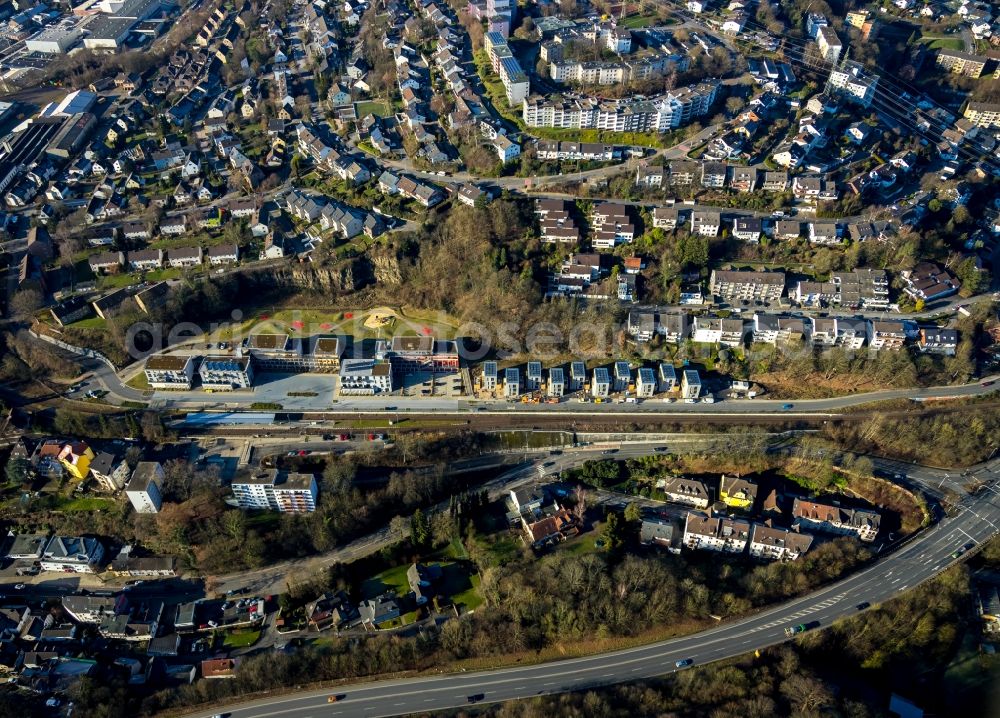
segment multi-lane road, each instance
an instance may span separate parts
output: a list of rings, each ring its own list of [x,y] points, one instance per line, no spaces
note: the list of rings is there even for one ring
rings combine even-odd
[[[785,628],[803,623],[820,628],[890,599],[935,576],[975,548],[996,534],[1000,525],[1000,461],[992,461],[965,472],[941,470],[876,460],[876,466],[896,472],[906,471],[906,479],[937,495],[946,487],[962,497],[949,504],[941,520],[873,564],[847,578],[802,597],[696,634],[619,651],[540,664],[491,670],[343,685],[321,690],[300,691],[224,707],[232,718],[312,718],[316,716],[375,717],[439,711],[468,705],[472,697],[477,703],[529,698],[538,695],[585,689],[664,675],[678,670],[677,661],[691,660],[695,666],[751,652],[787,640]],[[964,487],[975,481],[981,486],[975,495],[966,494]],[[200,718],[219,712],[217,708],[191,714]],[[334,704],[327,703],[330,695],[340,696]]]

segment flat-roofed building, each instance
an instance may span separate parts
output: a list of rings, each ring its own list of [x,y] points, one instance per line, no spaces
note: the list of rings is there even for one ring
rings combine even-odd
[[[138,462],[133,472],[131,479],[125,489],[125,493],[136,512],[145,514],[158,513],[162,505],[162,487],[165,476],[163,468],[159,462],[151,461]]]
[[[401,374],[424,372],[441,373],[453,373],[459,371],[459,357],[456,343],[448,340],[437,340],[434,336],[394,336],[390,345],[391,359],[394,370]]]
[[[526,369],[526,379],[525,390],[528,392],[535,392],[540,391],[542,380],[542,366],[540,362],[536,361],[528,361]]]
[[[613,392],[622,392],[627,391],[632,381],[631,369],[628,361],[615,361],[613,368],[614,373]]]
[[[741,300],[756,300],[768,302],[779,300],[784,291],[785,277],[784,272],[767,272],[732,270],[713,270],[710,277],[710,289],[711,293],[728,301]]]
[[[675,369],[672,364],[664,363],[660,363],[658,369],[658,390],[661,392],[673,391],[677,386],[677,378]]]
[[[591,388],[591,393],[594,398],[607,398],[611,393],[612,383],[610,374],[606,367],[596,367],[593,372]]]
[[[503,385],[504,397],[507,399],[513,399],[518,397],[522,392],[520,373],[519,369],[512,367],[505,369],[504,375],[504,387]]]
[[[339,338],[334,336],[318,335],[307,339],[294,337],[283,334],[262,334],[254,334],[248,339],[247,348],[259,371],[281,373],[336,373],[340,368],[340,357],[342,350]]]
[[[681,381],[681,396],[685,399],[696,399],[700,397],[702,386],[700,376],[697,370],[689,369],[683,370]]]
[[[498,376],[498,369],[496,361],[488,361],[483,363],[482,376],[482,390],[489,392],[495,392],[497,388]]]
[[[318,493],[318,487],[314,476],[310,474],[280,472],[275,469],[265,469],[251,476],[234,479],[232,483],[233,495],[241,509],[266,509],[289,513],[309,513],[315,510]]]
[[[644,398],[650,398],[655,394],[658,386],[655,373],[652,368],[644,367],[640,367],[637,373],[636,390],[637,397]]]
[[[339,395],[352,396],[368,396],[391,393],[393,389],[392,368],[389,361],[376,359],[344,359],[340,364],[340,372],[338,386]]]
[[[154,355],[147,358],[144,367],[145,377],[150,386],[156,389],[172,389],[187,390],[191,389],[194,373],[194,358],[190,356],[170,355]]]
[[[580,361],[575,361],[570,363],[570,377],[569,392],[576,392],[583,391],[586,383],[586,367],[584,362]]]
[[[548,394],[552,397],[561,397],[565,394],[566,386],[563,367],[554,367],[549,370],[548,387]]]
[[[222,390],[250,389],[253,385],[254,371],[252,362],[249,356],[208,356],[203,359],[199,368],[199,375],[203,389]]]

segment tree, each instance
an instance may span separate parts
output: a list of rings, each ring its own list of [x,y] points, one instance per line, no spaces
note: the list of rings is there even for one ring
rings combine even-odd
[[[731,96],[726,99],[725,105],[727,110],[730,114],[735,115],[741,111],[746,104],[742,98],[735,96]]]
[[[411,538],[414,545],[419,548],[424,548],[430,546],[431,536],[430,525],[428,520],[422,510],[418,508],[411,517],[410,528],[411,526]]]
[[[30,470],[31,466],[27,459],[23,457],[13,457],[8,460],[5,469],[5,476],[8,483],[19,485],[25,485],[30,479]]]
[[[613,511],[609,511],[606,516],[605,524],[602,530],[601,536],[604,541],[605,547],[609,552],[617,552],[624,546],[625,527],[619,515]]]
[[[160,443],[164,438],[166,433],[159,414],[155,412],[148,411],[142,413],[140,426],[144,440],[151,443]]]
[[[38,289],[31,288],[21,290],[14,294],[10,302],[10,310],[13,315],[19,317],[25,317],[31,315],[43,306],[44,300],[42,294]]]

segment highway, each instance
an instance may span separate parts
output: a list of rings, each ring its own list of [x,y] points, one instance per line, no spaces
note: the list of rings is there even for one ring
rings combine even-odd
[[[968,471],[934,469],[876,460],[876,467],[884,465],[894,471],[908,470],[906,478],[938,495],[943,485],[962,493],[940,521],[870,566],[840,581],[802,597],[692,635],[613,652],[534,665],[425,677],[360,683],[270,697],[225,707],[231,718],[311,718],[316,715],[355,717],[389,716],[413,713],[430,713],[468,705],[472,696],[479,702],[495,702],[596,687],[650,678],[679,670],[674,663],[690,659],[695,666],[741,655],[786,641],[784,628],[800,624],[823,627],[890,599],[935,576],[960,559],[954,553],[979,545],[998,533],[1000,522],[1000,461],[987,462]],[[963,486],[977,479],[982,485],[975,495],[964,493]],[[190,713],[197,718],[206,718],[218,712],[219,708]],[[335,704],[326,703],[329,695],[341,696]]]

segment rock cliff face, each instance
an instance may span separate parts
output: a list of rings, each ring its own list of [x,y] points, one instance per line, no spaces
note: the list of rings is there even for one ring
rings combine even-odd
[[[364,258],[353,258],[333,263],[304,263],[285,266],[251,274],[246,277],[249,282],[267,290],[282,289],[310,292],[330,296],[352,293],[369,285],[375,281],[372,264]]]
[[[377,283],[385,285],[397,285],[402,282],[401,269],[397,258],[394,253],[388,252],[377,253],[368,257],[372,267],[372,271],[374,279]]]

